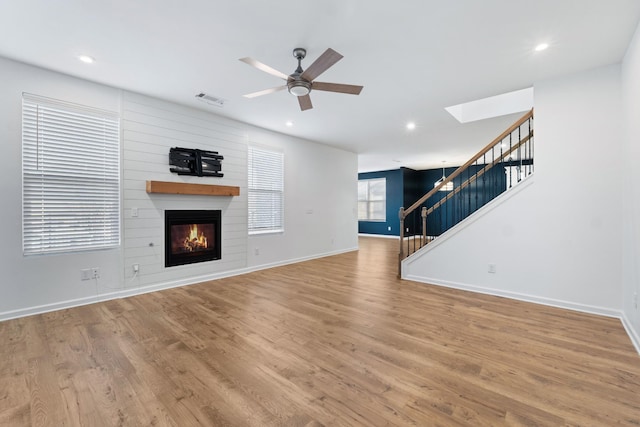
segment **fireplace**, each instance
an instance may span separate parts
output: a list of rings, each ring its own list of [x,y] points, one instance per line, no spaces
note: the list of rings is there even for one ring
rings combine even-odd
[[[165,210],[165,267],[202,262],[221,259],[221,210]]]

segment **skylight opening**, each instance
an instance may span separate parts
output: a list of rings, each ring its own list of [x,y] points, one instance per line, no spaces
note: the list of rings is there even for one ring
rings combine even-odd
[[[497,117],[519,112],[524,112],[533,108],[533,87],[519,90],[477,100],[444,108],[444,109],[461,123],[466,123],[491,118]]]

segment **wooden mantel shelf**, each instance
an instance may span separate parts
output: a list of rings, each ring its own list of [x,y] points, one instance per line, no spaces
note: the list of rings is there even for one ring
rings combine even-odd
[[[218,196],[239,196],[240,192],[240,188],[236,186],[227,186],[203,184],[184,183],[176,182],[152,181],[146,181],[146,193],[152,193],[175,194],[195,195]]]

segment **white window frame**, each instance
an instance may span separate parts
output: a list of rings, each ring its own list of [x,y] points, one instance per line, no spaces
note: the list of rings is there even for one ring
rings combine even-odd
[[[248,235],[279,233],[284,233],[284,153],[271,149],[249,145],[248,150]]]
[[[382,178],[358,179],[358,221],[373,222],[386,222],[386,178]],[[371,194],[370,189],[372,183],[383,182],[385,189],[385,194],[384,199],[380,200],[371,200]],[[369,215],[371,215],[371,210],[369,207],[371,203],[378,203],[382,202],[384,206],[382,218],[373,218]],[[366,184],[367,188],[366,193],[366,198],[362,199],[360,197],[360,188],[361,184]],[[360,203],[366,203],[366,217],[362,218],[360,215]]]
[[[23,219],[22,223],[23,251],[24,256],[64,253],[115,248],[120,246],[121,213],[120,206],[120,120],[117,113],[96,109],[24,93],[22,109],[22,196]]]

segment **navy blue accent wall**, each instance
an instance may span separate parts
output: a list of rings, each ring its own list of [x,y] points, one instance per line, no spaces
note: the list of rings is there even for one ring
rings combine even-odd
[[[398,212],[404,200],[404,181],[402,168],[397,170],[363,173],[358,173],[358,179],[386,178],[386,221],[358,221],[358,233],[369,234],[394,235],[399,236],[399,225]]]
[[[402,168],[404,179],[404,195],[403,206],[405,209],[409,207],[425,194],[424,190],[424,186],[422,182],[422,171],[418,171],[408,168]]]
[[[408,208],[426,193],[433,189],[434,183],[442,177],[443,169],[424,170],[418,171],[407,168],[401,168],[397,170],[363,173],[359,174],[359,179],[379,178],[383,177],[387,179],[387,209],[385,222],[371,222],[359,221],[359,232],[369,234],[399,235],[399,227],[398,212],[401,207]],[[429,216],[427,223],[427,234],[431,236],[438,236],[506,190],[506,178],[503,167],[496,165],[467,187],[446,202]],[[420,207],[414,214],[406,219],[405,226],[408,230],[406,234],[412,234],[421,228]],[[453,180],[456,187],[480,170],[484,166],[472,166],[460,176]],[[424,205],[429,208],[450,193],[441,190]],[[457,167],[445,168],[445,175],[448,176],[455,171]],[[510,165],[505,161],[504,166]]]

